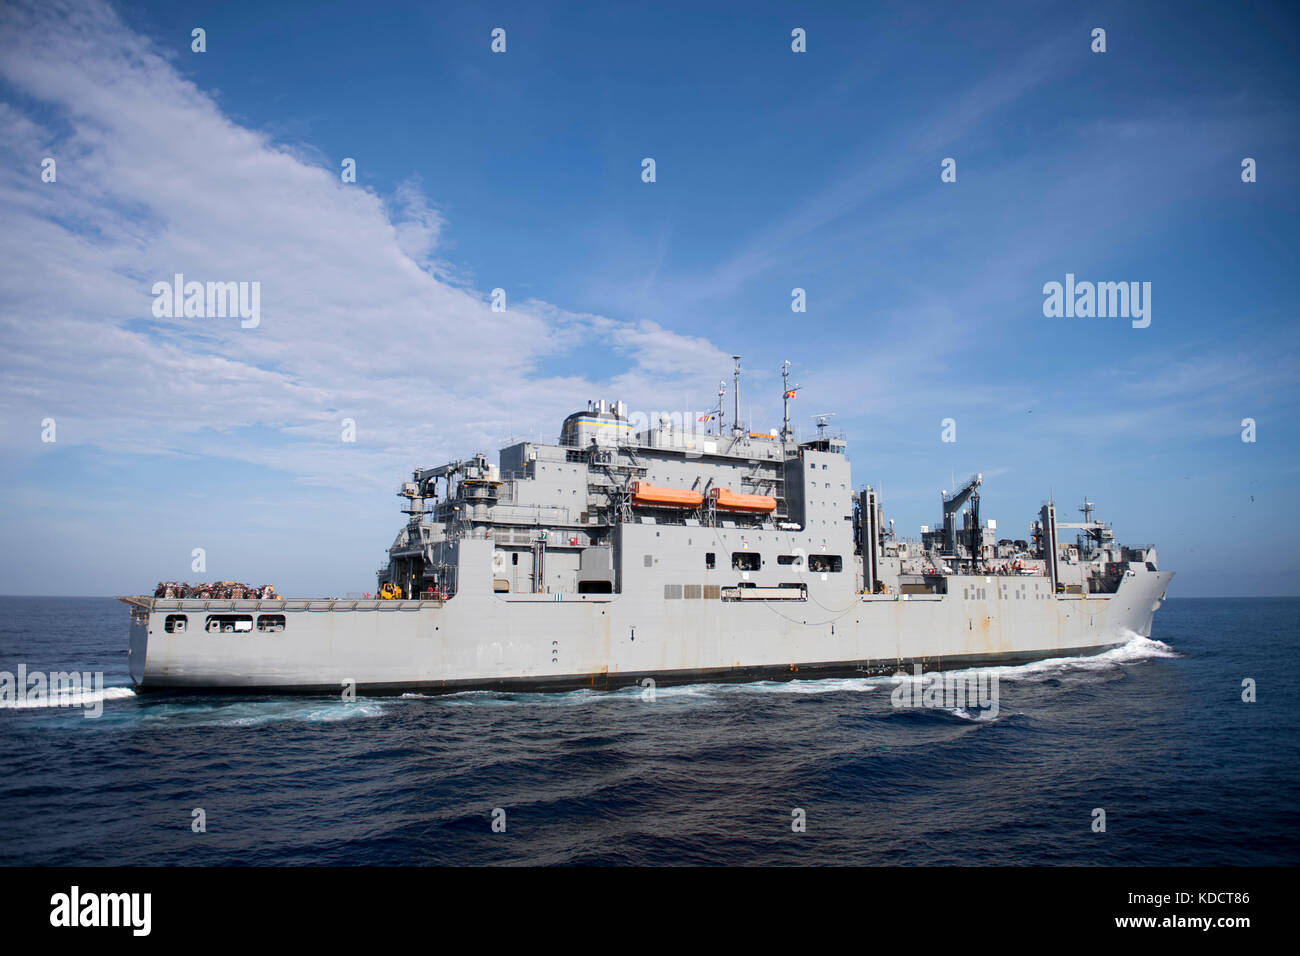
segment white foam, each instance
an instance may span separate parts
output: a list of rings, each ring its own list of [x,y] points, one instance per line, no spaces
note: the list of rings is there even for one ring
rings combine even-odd
[[[1175,658],[1181,656],[1174,648],[1161,641],[1145,637],[1130,630],[1128,643],[1096,655],[1096,658],[1119,663],[1135,662],[1159,658]],[[1088,657],[1080,659],[1086,661]]]
[[[1022,665],[981,668],[976,670],[986,670],[1005,680],[1030,679],[1044,679],[1072,672],[1083,672],[1109,670],[1121,665],[1140,663],[1150,659],[1173,658],[1180,656],[1173,648],[1163,642],[1144,637],[1133,632],[1128,632],[1130,636],[1127,643],[1095,655],[1067,656],[1046,659]]]
[[[997,720],[1003,715],[1000,711],[995,713],[991,711],[979,711],[972,713],[965,708],[953,708],[946,711],[950,714],[961,719],[973,722],[992,722]]]
[[[1126,643],[1098,654],[1055,657],[1020,665],[989,665],[948,670],[942,673],[986,673],[1004,681],[1049,679],[1072,671],[1085,672],[1161,658],[1174,658],[1180,656],[1171,646],[1129,631]],[[866,693],[879,689],[882,679],[894,688],[904,681],[918,681],[916,674],[909,672],[903,677],[878,675],[871,678],[831,678],[746,682],[712,682],[654,687],[655,700],[712,699],[721,694],[752,693],[806,695],[846,692]],[[645,689],[638,684],[621,688],[613,692],[594,691],[586,688],[560,693],[536,692],[509,692],[473,690],[441,695],[403,693],[402,699],[435,699],[448,704],[473,705],[549,704],[555,706],[570,706],[602,701],[622,701],[641,698]],[[953,711],[954,716],[976,721],[990,721],[997,717]],[[928,671],[920,679],[928,682],[936,672]]]
[[[868,692],[876,690],[878,686],[866,678],[821,678],[819,679],[798,679],[787,681],[767,681],[755,683],[712,685],[719,688],[733,691],[765,693],[806,695],[845,692]]]
[[[69,707],[87,707],[103,702],[136,697],[135,692],[129,687],[108,687],[96,690],[76,689],[53,693],[45,693],[37,700],[0,700],[0,709],[27,709]]]
[[[1168,644],[1128,631],[1128,639],[1126,643],[1097,654],[1054,657],[1018,665],[988,665],[942,671],[946,673],[989,674],[1001,681],[1044,680],[1072,673],[1107,670],[1123,665],[1138,663],[1154,659],[1179,657],[1178,652]],[[908,672],[904,677],[891,676],[892,685],[897,686],[904,681],[918,681],[917,675]],[[935,672],[926,672],[919,680],[928,681]]]
[[[238,716],[222,716],[219,709],[215,716],[222,718],[213,721],[213,725],[224,726],[251,727],[278,721],[295,721],[307,723],[319,723],[334,722],[363,717],[375,717],[383,713],[383,706],[373,703],[339,702],[322,707],[318,706],[311,707],[297,705],[287,708],[279,708],[258,712],[268,705],[264,704],[240,705],[241,709],[250,708],[253,712]]]

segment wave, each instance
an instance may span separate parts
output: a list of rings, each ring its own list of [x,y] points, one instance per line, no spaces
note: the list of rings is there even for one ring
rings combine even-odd
[[[798,679],[787,681],[770,681],[740,684],[721,684],[709,685],[721,690],[744,692],[805,695],[844,692],[866,693],[879,688],[879,677],[870,679],[866,678],[826,678]]]
[[[371,702],[363,703],[359,702],[351,703],[339,702],[325,706],[295,706],[288,709],[261,713],[257,712],[235,716],[226,715],[209,723],[213,726],[248,727],[279,721],[293,721],[305,723],[328,723],[359,718],[377,717],[384,713],[383,705]],[[253,704],[254,709],[263,705]]]
[[[730,694],[768,694],[813,695],[843,692],[869,692],[878,689],[878,678],[826,678],[783,681],[735,682],[713,682],[654,686],[654,701],[707,700]],[[470,690],[446,694],[402,693],[400,700],[430,700],[454,706],[527,704],[533,706],[581,706],[603,702],[642,701],[647,689],[638,684],[611,691],[603,691],[584,688],[563,692],[519,692],[488,690]]]
[[[953,716],[963,720],[975,722],[988,723],[994,722],[1006,715],[1001,712],[994,713],[989,711],[978,711],[972,714],[967,708],[951,708],[946,711]]]
[[[1108,669],[1155,659],[1181,656],[1169,644],[1128,631],[1126,643],[1098,654],[1055,657],[1019,665],[984,665],[947,670],[942,673],[990,674],[1001,681],[1051,681],[1068,674]],[[746,682],[709,682],[655,687],[655,700],[711,700],[725,695],[748,694],[810,695],[853,692],[866,693],[878,690],[884,682],[891,688],[902,682],[919,680],[914,674],[854,678],[823,678]],[[432,700],[454,706],[514,705],[571,706],[607,701],[641,700],[645,689],[636,684],[613,691],[582,689],[565,692],[517,692],[486,690],[470,690],[448,694],[404,693],[401,700]],[[953,713],[960,718],[987,722],[998,718],[982,714]],[[929,680],[934,672],[929,671],[920,679]]]
[[[962,668],[944,669],[943,674],[991,675],[1001,681],[1050,682],[1072,674],[1112,670],[1122,665],[1142,663],[1149,660],[1181,657],[1171,645],[1131,632],[1126,643],[1097,654],[1052,657],[1017,665],[976,665]],[[912,673],[889,676],[890,686],[896,686],[905,681],[929,681],[938,671],[927,671],[920,677]]]
[[[1040,681],[1073,674],[1111,670],[1123,665],[1143,663],[1150,660],[1174,658],[1181,656],[1174,648],[1167,644],[1130,631],[1127,643],[1097,654],[1054,657],[1020,665],[1010,665],[970,668],[970,670],[992,673],[1002,680],[1017,680]]]
[[[106,687],[99,689],[77,689],[43,694],[39,700],[0,700],[0,709],[37,709],[67,707],[88,707],[99,703],[136,697],[134,690],[128,687]]]
[[[181,700],[172,698],[155,702],[144,700],[144,706],[131,715],[131,719],[146,722],[164,722],[193,727],[255,727],[278,722],[325,723],[378,716],[385,712],[384,705],[373,700],[353,702],[274,698],[225,702],[213,702],[210,698]]]

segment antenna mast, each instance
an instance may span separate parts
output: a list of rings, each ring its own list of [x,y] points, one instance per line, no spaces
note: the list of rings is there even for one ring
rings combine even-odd
[[[738,355],[733,355],[733,359],[735,363],[734,374],[734,410],[732,431],[734,435],[739,436],[742,431],[739,419],[740,384],[741,368],[740,360],[741,356]]]
[[[797,383],[792,389],[789,383],[789,371],[791,363],[787,360],[783,364],[783,404],[784,408],[783,425],[781,436],[783,442],[789,442],[794,435],[790,425],[789,401],[793,399],[800,387]]]

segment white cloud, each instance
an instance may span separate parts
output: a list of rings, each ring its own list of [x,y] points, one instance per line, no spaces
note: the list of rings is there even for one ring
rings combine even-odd
[[[0,174],[0,208],[7,225],[0,242],[0,335],[5,371],[3,444],[13,455],[32,450],[40,417],[56,417],[60,440],[138,451],[193,453],[212,452],[214,431],[223,456],[291,471],[307,482],[391,481],[411,466],[494,442],[526,415],[553,434],[565,412],[611,387],[680,394],[683,380],[720,353],[706,342],[653,325],[573,313],[543,302],[510,300],[507,313],[492,313],[485,294],[451,278],[456,269],[438,257],[446,220],[412,177],[386,198],[339,178],[337,165],[235,123],[146,39],[130,32],[107,5],[6,7],[0,32],[0,76],[37,109],[0,104],[6,170]],[[151,286],[177,273],[198,281],[260,281],[262,325],[242,330],[237,319],[153,319]],[[627,370],[610,369],[610,383],[542,374],[540,364],[601,339],[626,358]],[[57,184],[40,182],[40,158],[47,151],[59,161]],[[358,447],[338,441],[344,416],[357,420]],[[248,438],[250,429],[273,429],[284,443]]]

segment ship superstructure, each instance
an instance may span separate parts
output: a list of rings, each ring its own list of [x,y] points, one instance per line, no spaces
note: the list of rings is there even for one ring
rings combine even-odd
[[[377,692],[520,687],[615,687],[651,679],[660,683],[887,673],[914,662],[927,668],[1025,660],[1095,651],[1147,634],[1172,573],[1159,570],[1154,547],[1122,547],[1085,501],[1083,523],[1060,522],[1053,502],[1043,503],[1026,539],[998,538],[996,522],[980,520],[978,474],[942,498],[942,523],[912,542],[896,538],[876,488],[854,489],[845,441],[821,415],[815,437],[797,441],[788,416],[793,390],[785,380],[783,428],[758,433],[741,424],[737,361],[733,417],[726,427],[722,400],[706,431],[683,415],[637,422],[620,401],[596,400],[564,419],[557,442],[511,442],[493,463],[483,454],[416,471],[398,489],[407,519],[378,574],[376,597],[344,600],[212,600],[132,598],[132,674],[142,688],[250,689],[331,692],[348,685]],[[1066,529],[1079,532],[1075,543],[1058,540]]]

